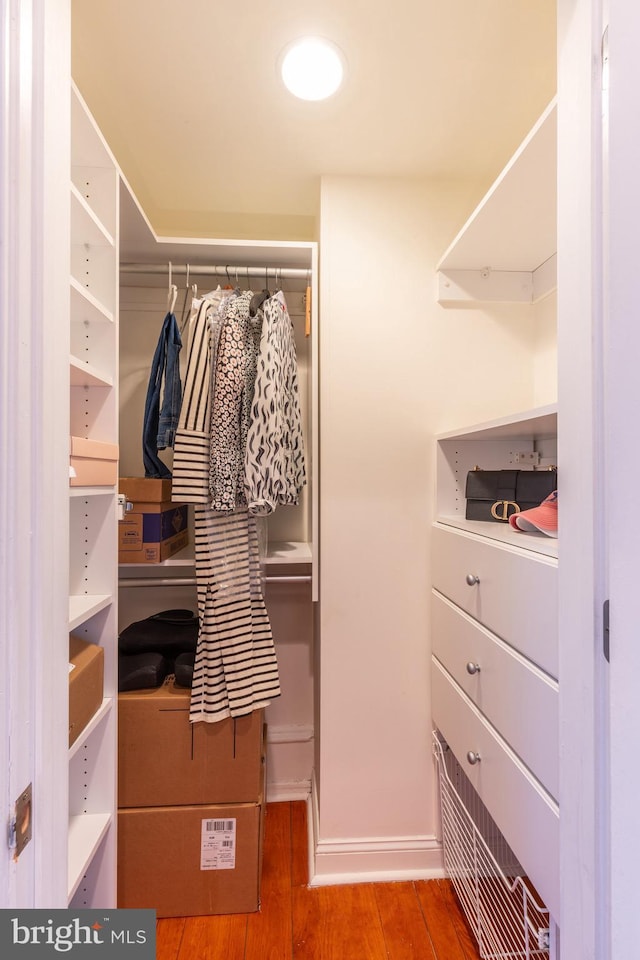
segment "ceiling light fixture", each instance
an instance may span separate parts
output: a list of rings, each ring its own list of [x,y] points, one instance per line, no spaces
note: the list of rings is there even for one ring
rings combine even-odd
[[[296,41],[288,46],[282,55],[280,68],[283,81],[288,90],[300,99],[315,101],[328,98],[340,87],[344,74],[344,58],[338,48],[332,42],[316,37],[308,37]]]

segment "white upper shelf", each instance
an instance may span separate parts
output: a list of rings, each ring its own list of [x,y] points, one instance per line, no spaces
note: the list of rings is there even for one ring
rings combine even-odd
[[[438,270],[463,269],[519,271],[531,271],[537,268],[556,252],[557,190],[556,186],[557,154],[557,113],[555,98],[543,114],[449,247],[438,265]]]

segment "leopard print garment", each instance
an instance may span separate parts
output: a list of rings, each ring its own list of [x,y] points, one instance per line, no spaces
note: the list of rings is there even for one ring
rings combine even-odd
[[[244,459],[256,373],[261,327],[261,317],[251,318],[249,309],[252,296],[252,291],[244,291],[229,303],[222,323],[216,360],[211,417],[209,486],[211,497],[210,507],[215,511],[228,512],[247,505],[244,490]]]

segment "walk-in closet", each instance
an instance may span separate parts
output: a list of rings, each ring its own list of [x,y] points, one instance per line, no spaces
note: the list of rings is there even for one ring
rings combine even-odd
[[[92,917],[93,943],[115,916],[147,909],[159,959],[308,960],[625,960],[635,955],[636,780],[628,746],[638,723],[634,529],[628,479],[635,474],[636,287],[632,256],[640,204],[636,134],[640,14],[632,0],[514,0],[382,3],[238,4],[1,0],[0,296],[4,345],[0,353],[0,569],[2,656],[0,764],[8,842],[0,871],[5,933],[28,942],[32,910],[53,938],[54,917]],[[293,41],[304,37],[304,66],[323,50],[335,70],[326,91],[292,90]]]

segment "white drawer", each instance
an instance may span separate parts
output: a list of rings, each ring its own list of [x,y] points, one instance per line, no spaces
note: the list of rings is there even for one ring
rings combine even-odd
[[[434,588],[554,677],[558,676],[557,581],[557,560],[518,549],[436,524],[433,529],[432,579]],[[467,584],[467,576],[479,578],[474,585]]]
[[[432,675],[432,693],[434,722],[463,768],[493,818],[553,916],[559,916],[559,807],[535,780],[434,657]],[[473,766],[466,759],[469,751],[479,754],[481,759]]]
[[[459,685],[546,788],[554,798],[558,797],[559,762],[558,713],[559,707],[558,684],[435,591],[432,597],[432,651]],[[468,671],[467,664],[481,668],[473,674]]]

